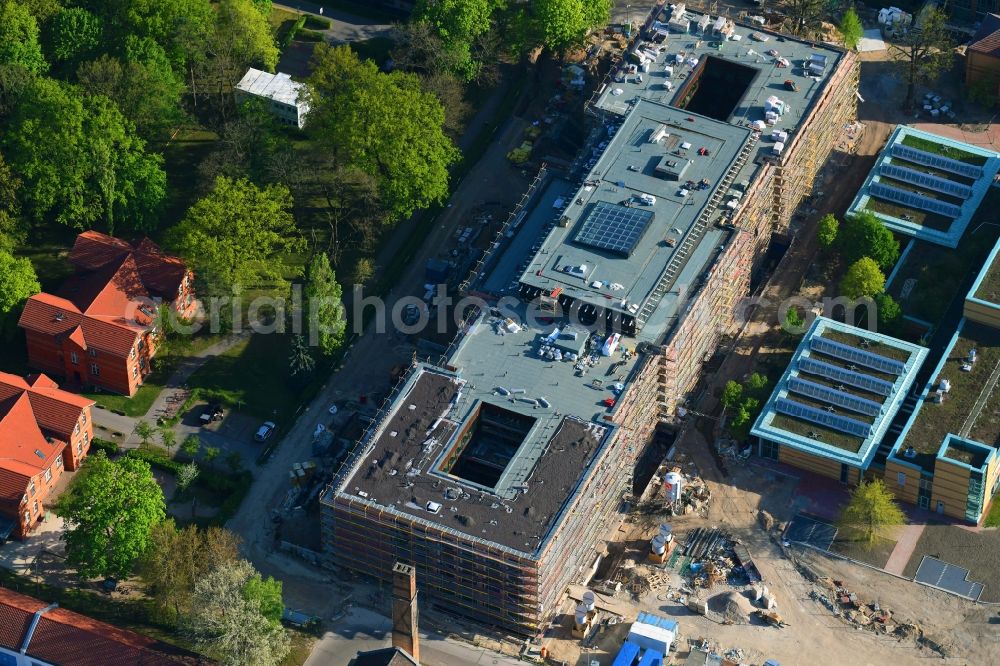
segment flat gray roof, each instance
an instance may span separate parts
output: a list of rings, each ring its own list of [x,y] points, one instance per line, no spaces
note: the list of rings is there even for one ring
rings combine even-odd
[[[752,131],[657,103],[640,100],[630,111],[580,189],[569,198],[561,223],[552,229],[522,275],[520,283],[550,293],[558,288],[560,294],[593,306],[638,316],[659,286],[660,297],[670,290],[680,274],[680,261],[673,262],[674,273],[664,277],[674,258],[685,260],[702,241],[707,225],[703,215],[718,208],[729,187],[724,180],[751,137]],[[589,232],[595,214],[601,214],[603,209],[622,218],[637,214],[651,217],[643,230],[616,248],[593,246]],[[677,181],[661,177],[655,172],[661,166],[684,171]],[[610,231],[630,223],[626,220],[611,222]],[[700,229],[694,229],[700,217],[703,223]]]
[[[420,365],[408,378],[391,409],[371,435],[359,457],[351,461],[351,471],[333,485],[331,490],[359,502],[372,504],[528,555],[537,554],[604,443],[611,428],[566,413],[562,410],[534,410],[518,399],[511,401],[491,391],[491,382],[473,373],[455,373]],[[507,467],[495,493],[440,470],[442,462],[482,402],[532,416],[536,420]]]
[[[673,30],[662,44],[640,41],[636,50],[643,57],[656,56],[649,63],[649,72],[644,74],[640,83],[634,74],[611,82],[596,101],[599,108],[623,114],[637,101],[641,99],[672,105],[680,104],[683,84],[694,68],[687,63],[689,59],[697,59],[700,68],[707,56],[731,60],[757,70],[757,75],[727,120],[731,123],[745,125],[764,118],[764,103],[772,94],[787,102],[788,108],[775,127],[790,132],[796,129],[809,110],[812,103],[843,56],[840,50],[826,45],[802,41],[755,27],[733,23],[734,35],[740,37],[735,42],[732,37],[722,42],[711,34],[711,22],[706,36],[697,25],[704,14],[686,10],[685,15],[691,24],[689,34]],[[814,55],[827,57],[824,72],[809,75],[803,65]],[[784,83],[787,79],[797,83],[798,91],[789,90]],[[788,67],[778,66],[778,57],[788,61]],[[668,65],[673,67],[672,75],[665,72]],[[663,85],[669,81],[673,90],[667,90]],[[763,43],[752,35],[768,38]],[[678,54],[682,54],[682,64],[677,64]],[[651,49],[661,49],[658,53]]]

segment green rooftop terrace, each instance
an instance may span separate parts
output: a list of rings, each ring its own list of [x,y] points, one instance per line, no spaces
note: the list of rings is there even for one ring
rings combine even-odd
[[[988,159],[984,156],[965,151],[953,146],[949,146],[942,143],[911,134],[906,134],[901,141],[902,144],[913,148],[970,164],[978,166],[984,166]]]
[[[994,374],[1000,366],[1000,331],[976,323],[966,322],[944,360],[929,389],[936,390],[942,378],[949,380],[951,387],[940,404],[928,399],[924,400],[917,411],[905,436],[904,445],[913,447],[918,455],[909,461],[929,470],[933,469],[935,458],[947,434],[951,433],[993,446],[1000,442],[1000,393],[997,389],[997,380]],[[962,370],[972,349],[976,350],[976,360],[969,371]]]

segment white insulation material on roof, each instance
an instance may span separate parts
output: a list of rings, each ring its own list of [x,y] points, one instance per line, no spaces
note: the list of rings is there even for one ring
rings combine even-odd
[[[653,650],[665,656],[669,653],[670,646],[675,638],[675,632],[653,625],[637,622],[635,622],[630,629],[627,640],[639,645],[642,649],[649,650]]]

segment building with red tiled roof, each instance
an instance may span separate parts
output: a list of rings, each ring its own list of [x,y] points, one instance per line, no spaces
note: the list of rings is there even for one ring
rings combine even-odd
[[[0,666],[199,666],[214,663],[204,657],[137,633],[116,627],[19,593],[0,587]]]
[[[76,470],[89,451],[93,431],[91,412],[93,401],[62,390],[46,375],[33,375],[26,379],[0,372],[0,539],[26,536],[44,516],[45,503],[64,469]]]
[[[991,87],[990,92],[1000,100],[1000,15],[994,14],[986,14],[966,50],[966,71],[965,82],[967,87],[983,82]]]
[[[132,396],[149,372],[157,341],[153,319],[158,303],[165,303],[182,319],[191,318],[196,312],[192,274],[180,259],[166,255],[148,238],[132,244],[94,231],[87,231],[78,236],[69,258],[77,270],[55,294],[41,293],[28,299],[18,324],[26,331],[29,364],[47,372],[64,377],[77,386],[93,386]]]

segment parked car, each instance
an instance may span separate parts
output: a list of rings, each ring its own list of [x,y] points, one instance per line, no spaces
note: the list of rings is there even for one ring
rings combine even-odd
[[[224,416],[224,410],[221,404],[217,403],[213,403],[206,406],[200,417],[200,421],[202,425],[207,425],[213,422],[222,420]]]
[[[276,423],[269,421],[265,421],[258,429],[253,438],[258,442],[263,442],[271,437],[276,429]]]

